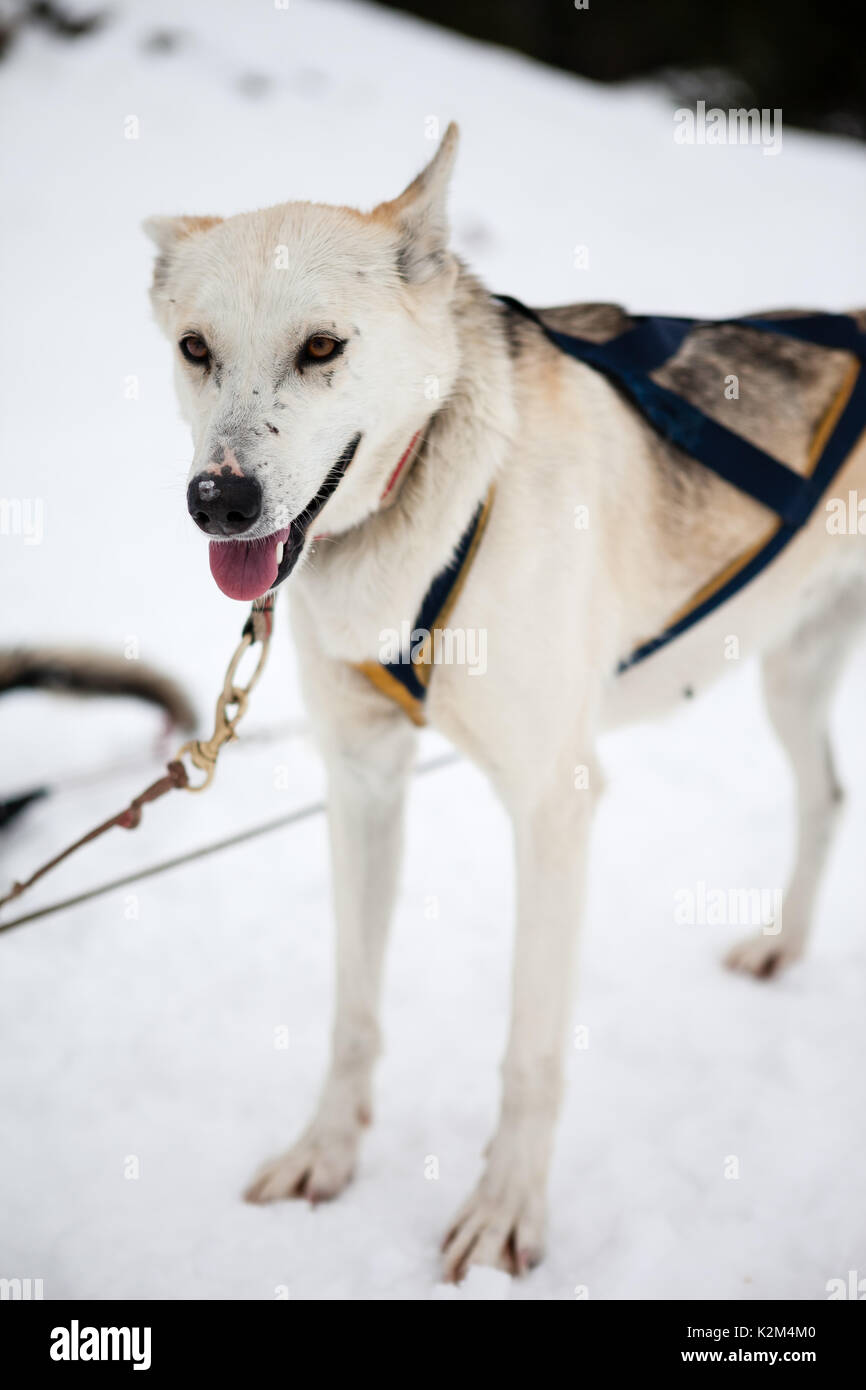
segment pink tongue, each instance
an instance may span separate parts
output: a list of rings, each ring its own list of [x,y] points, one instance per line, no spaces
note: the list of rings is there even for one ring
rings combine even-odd
[[[209,546],[209,561],[212,574],[221,592],[234,599],[248,601],[261,597],[273,586],[278,573],[277,544],[288,541],[289,527],[271,535],[254,541],[233,541],[211,542]]]

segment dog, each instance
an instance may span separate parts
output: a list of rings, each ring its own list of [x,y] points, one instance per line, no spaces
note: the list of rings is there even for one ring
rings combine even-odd
[[[349,1181],[371,1112],[371,1075],[380,1046],[379,1001],[382,966],[400,859],[404,797],[413,758],[415,725],[369,676],[381,663],[382,633],[400,632],[420,612],[434,576],[447,568],[486,498],[490,512],[448,617],[449,630],[486,633],[485,672],[455,661],[434,666],[424,715],[485,772],[513,821],[517,880],[511,1028],[503,1065],[501,1109],[480,1180],[443,1240],[444,1274],[458,1280],[473,1263],[523,1272],[540,1258],[544,1242],[547,1175],[560,1094],[591,821],[602,783],[595,745],[602,729],[662,714],[730,669],[725,644],[735,635],[740,656],[760,655],[769,713],[793,764],[798,794],[798,847],[779,932],[761,932],[732,949],[729,964],[760,978],[801,956],[842,793],[827,742],[828,705],[845,655],[866,616],[866,544],[833,533],[820,506],[784,552],[741,592],[648,660],[616,674],[623,657],[657,632],[736,556],[758,546],[768,527],[768,509],[662,439],[604,375],[558,351],[536,324],[491,295],[449,249],[446,202],[458,135],[452,124],[427,168],[397,197],[368,212],[296,202],[234,217],[154,217],[145,225],[158,250],[151,295],[157,321],[173,345],[178,396],[195,441],[187,505],[210,542],[210,567],[220,588],[234,599],[257,599],[291,575],[291,608],[305,694],[327,767],[337,937],[336,1010],[331,1060],[316,1111],[296,1145],[261,1169],[248,1190],[249,1201],[334,1198]],[[800,473],[851,364],[849,354],[722,324],[689,336],[658,379]],[[549,327],[605,342],[630,322],[615,305],[579,305],[539,311]],[[866,489],[866,448],[861,437],[833,486],[843,496]]]
[[[185,690],[170,676],[148,664],[94,649],[57,647],[0,647],[0,696],[16,690],[42,690],[81,697],[118,696],[134,698],[161,709],[165,714],[168,727],[191,731],[196,723],[195,711]]]

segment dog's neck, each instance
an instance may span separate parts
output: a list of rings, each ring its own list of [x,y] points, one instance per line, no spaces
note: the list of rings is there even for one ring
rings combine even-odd
[[[422,450],[428,431],[432,424],[432,416],[425,426],[415,432],[392,472],[380,499],[380,509],[392,506],[397,500],[401,486],[417,460],[419,454]]]
[[[488,491],[504,461],[515,431],[515,409],[512,396],[511,366],[500,307],[462,266],[452,307],[459,342],[460,366],[454,387],[432,417],[401,473],[394,500],[351,530],[318,543],[291,584],[300,602],[307,607],[323,647],[332,657],[355,662],[376,658],[382,629],[413,621],[433,577],[448,561],[475,508]]]

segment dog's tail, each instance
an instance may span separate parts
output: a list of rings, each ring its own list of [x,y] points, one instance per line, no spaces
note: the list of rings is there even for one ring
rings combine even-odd
[[[193,729],[196,721],[194,709],[184,690],[171,678],[143,662],[128,660],[116,655],[79,648],[20,648],[0,648],[0,695],[16,689],[37,689],[86,696],[126,696],[139,699],[163,709],[174,725],[185,730]]]

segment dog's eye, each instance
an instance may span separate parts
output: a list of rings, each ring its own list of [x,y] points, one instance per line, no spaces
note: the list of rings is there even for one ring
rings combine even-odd
[[[179,347],[184,357],[193,364],[200,366],[208,364],[210,356],[209,349],[203,338],[195,334],[187,334],[180,340]]]
[[[337,339],[323,334],[317,334],[308,339],[303,350],[303,357],[309,361],[321,361],[333,356],[341,345]]]

